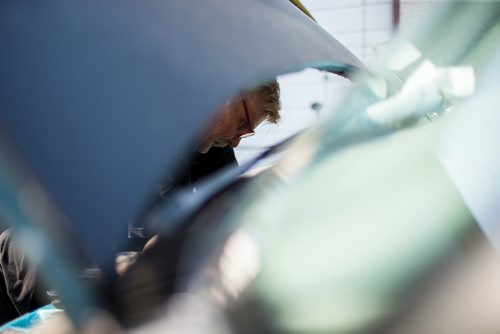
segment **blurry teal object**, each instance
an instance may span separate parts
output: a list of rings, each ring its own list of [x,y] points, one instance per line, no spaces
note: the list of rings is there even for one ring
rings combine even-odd
[[[4,331],[14,330],[20,332],[29,332],[32,327],[37,324],[44,320],[49,316],[53,314],[58,312],[62,312],[62,310],[57,308],[51,304],[49,304],[34,311],[21,316],[7,323],[0,327],[0,334]]]
[[[465,257],[473,243],[486,243],[477,218],[492,218],[492,230],[498,226],[498,196],[493,181],[498,172],[498,147],[489,143],[498,143],[498,101],[499,27],[500,2],[442,2],[425,20],[425,32],[415,38],[396,40],[388,47],[381,68],[366,78],[362,78],[331,117],[297,139],[274,168],[255,181],[255,192],[238,200],[245,208],[235,211],[231,219],[238,220],[259,246],[259,273],[237,303],[226,308],[237,333],[393,333],[393,324],[402,323],[400,333],[457,333],[457,331],[406,331],[406,326],[416,328],[405,317],[416,310],[421,299],[433,297],[432,287],[451,263],[469,265]],[[471,324],[462,311],[435,323],[452,328],[459,316]],[[456,303],[449,298],[444,298],[440,308],[448,312]],[[457,289],[452,295],[464,295],[464,291]],[[463,333],[479,333],[479,330],[467,330]],[[419,320],[421,324],[435,324]]]

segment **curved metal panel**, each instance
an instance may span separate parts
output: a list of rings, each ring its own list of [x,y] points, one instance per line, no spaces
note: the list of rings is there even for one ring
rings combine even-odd
[[[307,64],[332,66],[344,69],[360,66],[359,61],[343,46],[287,1],[214,0],[210,1],[182,0],[160,1],[107,0],[79,1],[54,0],[40,1],[5,1],[0,1],[0,123],[27,166],[35,172],[41,183],[70,222],[77,237],[91,257],[102,264],[112,258],[118,245],[116,235],[125,235],[127,222],[136,218],[165,167],[174,165],[178,154],[186,149],[212,110],[233,92],[246,85]]]

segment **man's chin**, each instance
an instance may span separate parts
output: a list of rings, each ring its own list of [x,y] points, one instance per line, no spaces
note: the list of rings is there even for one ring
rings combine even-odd
[[[198,150],[199,153],[204,154],[208,152],[210,150],[211,146],[210,144],[210,146],[206,145],[208,146],[199,147]]]
[[[198,151],[200,153],[204,154],[206,153],[213,147],[223,148],[229,146],[229,143],[226,141],[215,141],[217,142],[213,142],[211,145],[207,145],[199,148]]]

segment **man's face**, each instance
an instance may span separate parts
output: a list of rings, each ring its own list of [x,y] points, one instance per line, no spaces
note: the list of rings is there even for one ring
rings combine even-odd
[[[228,146],[235,147],[239,144],[241,136],[253,131],[266,117],[266,113],[262,108],[257,93],[250,93],[243,96],[239,96],[224,105],[216,114],[211,124],[202,137],[201,144],[198,150],[201,153],[206,153],[212,147],[224,147]],[[245,104],[247,109],[248,119],[245,114]]]

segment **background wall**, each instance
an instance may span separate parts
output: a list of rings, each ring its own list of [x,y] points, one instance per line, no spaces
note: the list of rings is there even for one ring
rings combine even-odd
[[[434,3],[442,1],[443,0],[400,0],[400,27],[403,29],[409,25],[417,18],[422,15],[424,15],[427,8]]]

